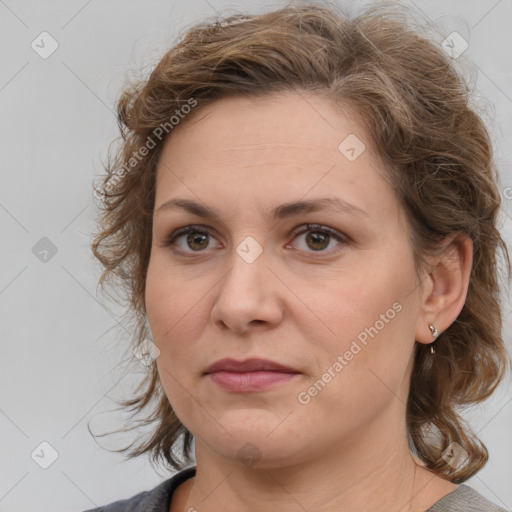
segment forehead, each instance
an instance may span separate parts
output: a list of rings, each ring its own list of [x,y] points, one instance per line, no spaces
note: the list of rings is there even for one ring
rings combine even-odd
[[[340,106],[323,97],[304,93],[283,92],[261,97],[230,97],[215,101],[202,108],[199,102],[195,116],[188,123],[186,117],[181,125],[176,128],[166,140],[164,152],[175,150],[177,146],[195,144],[203,158],[212,153],[217,155],[227,152],[226,159],[236,150],[235,158],[239,155],[250,156],[252,152],[261,155],[280,152],[288,154],[301,153],[309,154],[312,149],[324,152],[326,158],[333,155],[337,156],[339,143],[353,132],[357,132],[360,139],[364,139],[367,147],[371,144],[368,137],[353,114],[349,114],[348,109],[341,113]],[[196,153],[187,155],[192,159]]]
[[[265,97],[233,97],[215,101],[202,108],[199,102],[195,117],[175,128],[165,142],[158,168],[156,205],[163,202],[174,192],[181,196],[185,193],[189,196],[207,194],[219,203],[241,201],[258,196],[260,202],[273,202],[298,199],[306,195],[310,196],[342,193],[363,204],[380,203],[381,210],[386,204],[386,200],[394,202],[394,195],[385,178],[382,164],[372,151],[370,139],[362,126],[348,110],[340,110],[332,101],[319,96],[294,93],[284,93]]]

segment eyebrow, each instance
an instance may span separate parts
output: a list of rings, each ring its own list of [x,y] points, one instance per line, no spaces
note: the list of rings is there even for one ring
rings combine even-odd
[[[360,208],[339,198],[328,197],[313,200],[292,202],[286,203],[275,207],[272,211],[272,216],[276,219],[283,219],[301,214],[326,210],[331,210],[352,215],[363,215],[368,216],[368,213]],[[221,221],[221,215],[218,210],[191,200],[176,198],[165,202],[156,209],[155,215],[165,211],[173,210],[181,208],[189,213],[201,217]]]

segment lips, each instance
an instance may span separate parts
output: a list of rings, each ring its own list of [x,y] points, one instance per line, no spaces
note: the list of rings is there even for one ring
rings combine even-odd
[[[295,369],[270,360],[254,358],[243,361],[237,361],[233,359],[226,358],[218,361],[208,367],[204,374],[209,379],[225,392],[234,393],[257,393],[268,391],[298,378],[300,373]]]
[[[270,360],[255,358],[248,359],[243,361],[238,361],[229,358],[225,358],[215,362],[206,369],[204,373],[209,374],[217,372],[234,372],[238,373],[262,371],[272,371],[284,373],[301,373],[295,369]]]

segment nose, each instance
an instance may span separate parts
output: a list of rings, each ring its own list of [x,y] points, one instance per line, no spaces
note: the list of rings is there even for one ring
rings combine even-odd
[[[264,252],[254,261],[250,262],[245,260],[238,253],[234,252],[231,262],[232,266],[223,279],[220,281],[214,305],[211,312],[211,318],[214,324],[221,329],[229,329],[240,334],[245,333],[255,328],[268,328],[278,325],[283,319],[283,298],[279,295],[282,287],[267,266],[268,262]]]

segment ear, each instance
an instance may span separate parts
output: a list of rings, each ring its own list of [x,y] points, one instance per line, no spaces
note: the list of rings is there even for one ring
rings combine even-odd
[[[429,327],[430,323],[437,328],[439,335],[449,327],[456,319],[460,313],[465,303],[473,261],[473,244],[469,235],[458,233],[447,238],[443,245],[444,249],[441,254],[431,258],[428,272],[424,279],[421,314],[418,318],[416,327],[415,340],[421,343],[430,344],[435,340]]]

